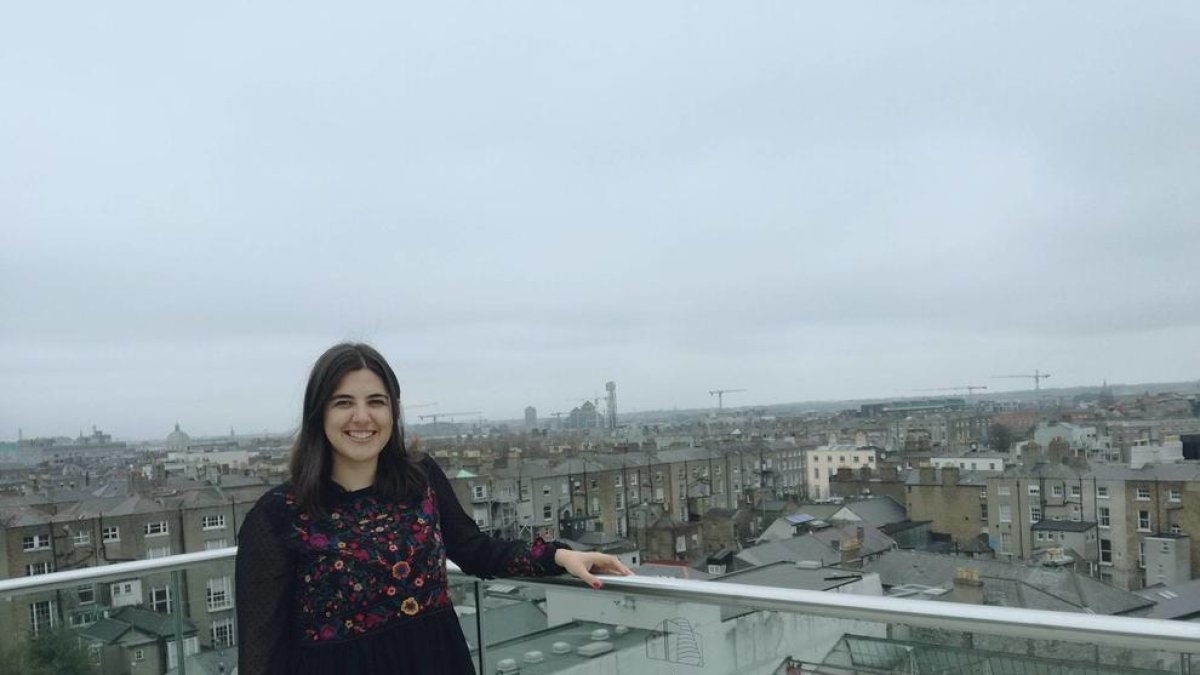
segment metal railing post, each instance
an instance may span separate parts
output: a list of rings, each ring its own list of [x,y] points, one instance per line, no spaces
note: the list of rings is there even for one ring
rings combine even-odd
[[[174,627],[176,634],[176,640],[178,675],[186,675],[185,656],[185,643],[183,631],[183,602],[181,578],[181,570],[175,570],[171,572],[172,586],[172,593],[174,597],[173,610]]]
[[[475,605],[476,626],[478,639],[478,659],[479,665],[478,672],[482,675],[486,675],[485,666],[486,640],[483,626],[482,587],[482,582],[477,580],[473,582]]]

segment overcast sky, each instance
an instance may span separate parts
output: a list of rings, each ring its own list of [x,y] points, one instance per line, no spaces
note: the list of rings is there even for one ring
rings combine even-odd
[[[704,3],[645,3],[191,3],[9,3],[0,26],[0,439],[77,433],[96,425],[122,439],[163,437],[177,421],[192,435],[292,429],[308,369],[322,349],[343,338],[373,342],[392,361],[409,402],[438,402],[417,412],[481,411],[488,419],[517,418],[530,403],[546,418],[617,382],[621,410],[711,406],[710,388],[745,388],[729,405],[914,394],[917,389],[975,384],[1003,390],[1032,386],[992,375],[1049,370],[1049,386],[1200,379],[1200,4],[1193,2]]]

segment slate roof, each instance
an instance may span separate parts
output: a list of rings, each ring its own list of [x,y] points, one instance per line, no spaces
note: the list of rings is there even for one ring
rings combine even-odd
[[[108,618],[103,618],[78,632],[83,637],[107,644],[111,644],[121,637],[123,634],[131,629],[131,625],[125,622]]]
[[[845,503],[842,509],[850,511],[860,519],[873,526],[878,527],[907,520],[906,508],[887,495],[869,499]],[[838,519],[836,513],[831,516],[834,520]]]
[[[830,566],[825,566],[814,568],[801,568],[790,562],[779,562],[736,571],[712,579],[712,581],[791,589],[826,591],[860,580],[863,576],[863,572]]]
[[[1114,615],[1128,613],[1150,606],[1151,602],[1140,596],[1066,569],[1016,564],[992,560],[975,559],[905,550],[892,550],[866,565],[866,570],[878,572],[885,587],[907,584],[921,584],[952,589],[956,570],[960,568],[976,568],[983,583],[984,596],[991,603],[1005,606]]]
[[[712,575],[706,572],[684,565],[656,563],[646,563],[633,569],[634,573],[641,576],[648,576],[687,579],[709,579]]]
[[[1169,587],[1157,586],[1146,588],[1135,592],[1140,596],[1156,603],[1144,616],[1150,618],[1181,620],[1193,620],[1200,615],[1200,579],[1195,579]]]
[[[893,549],[895,545],[895,540],[881,532],[878,528],[868,525],[863,525],[863,541],[861,545],[860,556],[871,555]],[[857,537],[857,528],[860,526],[851,525],[840,527],[833,527],[812,531],[807,535],[832,546],[833,542],[843,542]]]
[[[25,505],[11,505],[5,504],[0,506],[0,522],[4,523],[6,527],[18,527],[44,525],[51,523],[51,517],[38,509]]]
[[[841,563],[841,554],[826,543],[808,536],[800,536],[762,544],[742,550],[735,557],[735,561],[741,561],[740,569],[746,566],[762,566],[784,561],[793,563],[804,560],[820,561],[823,565]]]

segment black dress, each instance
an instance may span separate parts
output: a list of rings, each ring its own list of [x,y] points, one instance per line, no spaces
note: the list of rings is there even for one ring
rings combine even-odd
[[[461,675],[475,672],[465,638],[449,598],[445,562],[447,555],[467,573],[481,577],[555,575],[565,571],[553,562],[554,552],[563,545],[538,540],[531,544],[489,538],[463,511],[441,469],[428,456],[419,462],[430,480],[425,493],[403,503],[385,500],[371,487],[351,492],[335,487],[336,499],[327,517],[315,520],[299,509],[289,483],[267,492],[247,515],[239,533],[239,552],[235,561],[240,675],[375,675],[432,674]]]

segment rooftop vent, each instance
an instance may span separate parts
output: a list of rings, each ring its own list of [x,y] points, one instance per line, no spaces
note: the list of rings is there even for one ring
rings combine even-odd
[[[554,654],[562,655],[570,653],[572,650],[570,643],[563,641],[558,641],[553,643],[551,650]]]
[[[590,657],[598,656],[612,651],[615,648],[611,642],[591,642],[577,649],[576,653],[581,656]]]
[[[609,639],[610,635],[609,631],[604,628],[599,628],[593,630],[590,635],[591,641],[604,641]]]
[[[500,675],[514,675],[520,672],[520,669],[515,660],[516,659],[506,658],[500,660],[497,664],[497,670]]]
[[[545,659],[543,652],[539,650],[534,650],[525,653],[523,657],[523,662],[530,664],[542,663]]]
[[[802,560],[796,561],[795,566],[798,569],[810,569],[808,570],[818,569],[822,567],[821,561],[815,560]]]
[[[615,634],[619,636],[627,634],[629,630],[628,626],[621,625],[617,625],[614,629]]]

